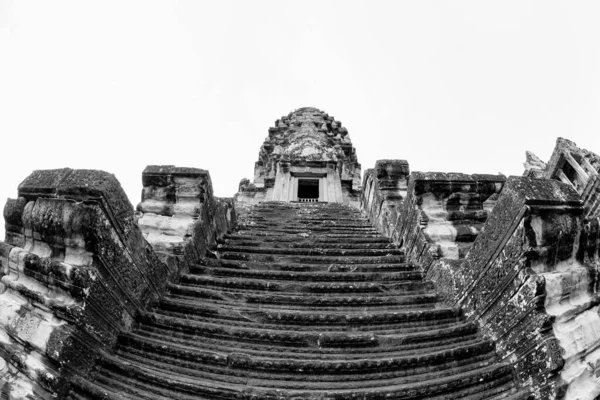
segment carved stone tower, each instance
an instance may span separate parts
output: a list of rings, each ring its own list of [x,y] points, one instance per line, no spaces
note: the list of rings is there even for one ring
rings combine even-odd
[[[264,201],[352,203],[357,201],[360,188],[360,165],[357,161],[356,152],[349,138],[347,129],[341,126],[341,122],[316,108],[305,107],[296,110],[277,120],[274,127],[269,129],[269,135],[261,147],[258,160],[255,165],[254,182],[244,179],[240,182],[239,191],[235,197],[237,203],[255,204]]]

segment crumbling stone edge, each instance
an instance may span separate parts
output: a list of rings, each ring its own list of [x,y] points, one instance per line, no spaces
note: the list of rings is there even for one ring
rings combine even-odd
[[[2,382],[10,386],[12,395],[18,398],[63,398],[72,383],[92,390],[94,385],[86,383],[98,358],[112,351],[120,334],[132,330],[139,312],[162,297],[170,280],[174,280],[223,236],[235,226],[236,220],[232,199],[215,199],[208,171],[167,166],[150,166],[143,173],[145,196],[137,214],[115,176],[104,171],[63,169],[35,171],[18,186],[18,199],[9,199],[5,205],[6,239],[0,245],[0,357],[4,360]],[[168,249],[159,242],[148,243],[150,213],[142,204],[149,199],[164,205],[161,212],[155,213],[155,220],[173,219],[182,236],[171,241],[172,231],[157,233],[162,227],[154,226],[152,233],[178,244]],[[146,225],[138,224],[145,218]]]
[[[416,265],[434,285],[446,303],[462,309],[467,319],[476,322],[485,336],[496,343],[497,350],[502,359],[514,365],[516,382],[521,386],[529,388],[537,399],[576,398],[577,393],[594,397],[599,388],[595,378],[600,370],[600,355],[598,350],[600,326],[597,270],[600,229],[598,218],[585,218],[582,198],[572,187],[556,180],[509,177],[489,212],[483,228],[463,258],[452,259],[443,257],[436,242],[423,232],[428,223],[421,201],[415,193],[417,180],[425,178],[422,174],[410,174],[406,161],[381,160],[374,170],[366,170],[360,207],[377,229],[406,250],[407,259]]]

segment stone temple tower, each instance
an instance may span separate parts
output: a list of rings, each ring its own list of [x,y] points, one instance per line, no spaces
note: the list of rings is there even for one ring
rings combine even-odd
[[[261,147],[258,160],[255,165],[253,182],[243,178],[235,198],[237,203],[256,204],[265,201],[346,203],[357,202],[360,189],[360,165],[346,128],[342,127],[341,122],[326,113],[315,108],[305,107],[296,110],[277,120],[274,127],[269,129],[269,135]]]

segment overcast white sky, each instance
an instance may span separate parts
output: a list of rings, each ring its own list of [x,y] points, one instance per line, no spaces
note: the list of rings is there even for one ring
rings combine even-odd
[[[408,159],[412,170],[521,175],[525,149],[547,160],[559,135],[573,140],[580,146],[600,153],[600,1],[458,1],[323,1],[195,1],[46,1],[0,1],[0,203],[16,195],[16,187],[32,170],[66,167],[108,170],[118,177],[134,205],[140,200],[142,170],[149,164],[171,164],[209,169],[218,196],[233,196],[242,177],[251,177],[260,146],[276,119],[296,108],[312,105],[333,115],[347,127],[364,170],[372,167],[378,158]]]

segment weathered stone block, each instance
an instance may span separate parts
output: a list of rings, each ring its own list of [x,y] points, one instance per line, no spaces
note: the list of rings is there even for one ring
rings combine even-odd
[[[170,267],[172,277],[188,268],[190,264],[205,254],[208,248],[216,243],[216,240],[234,227],[236,222],[236,215],[231,201],[214,198],[209,172],[201,169],[170,166],[148,166],[144,171],[142,181],[144,185],[141,202],[137,208],[141,213],[138,223],[145,237],[160,257]]]

